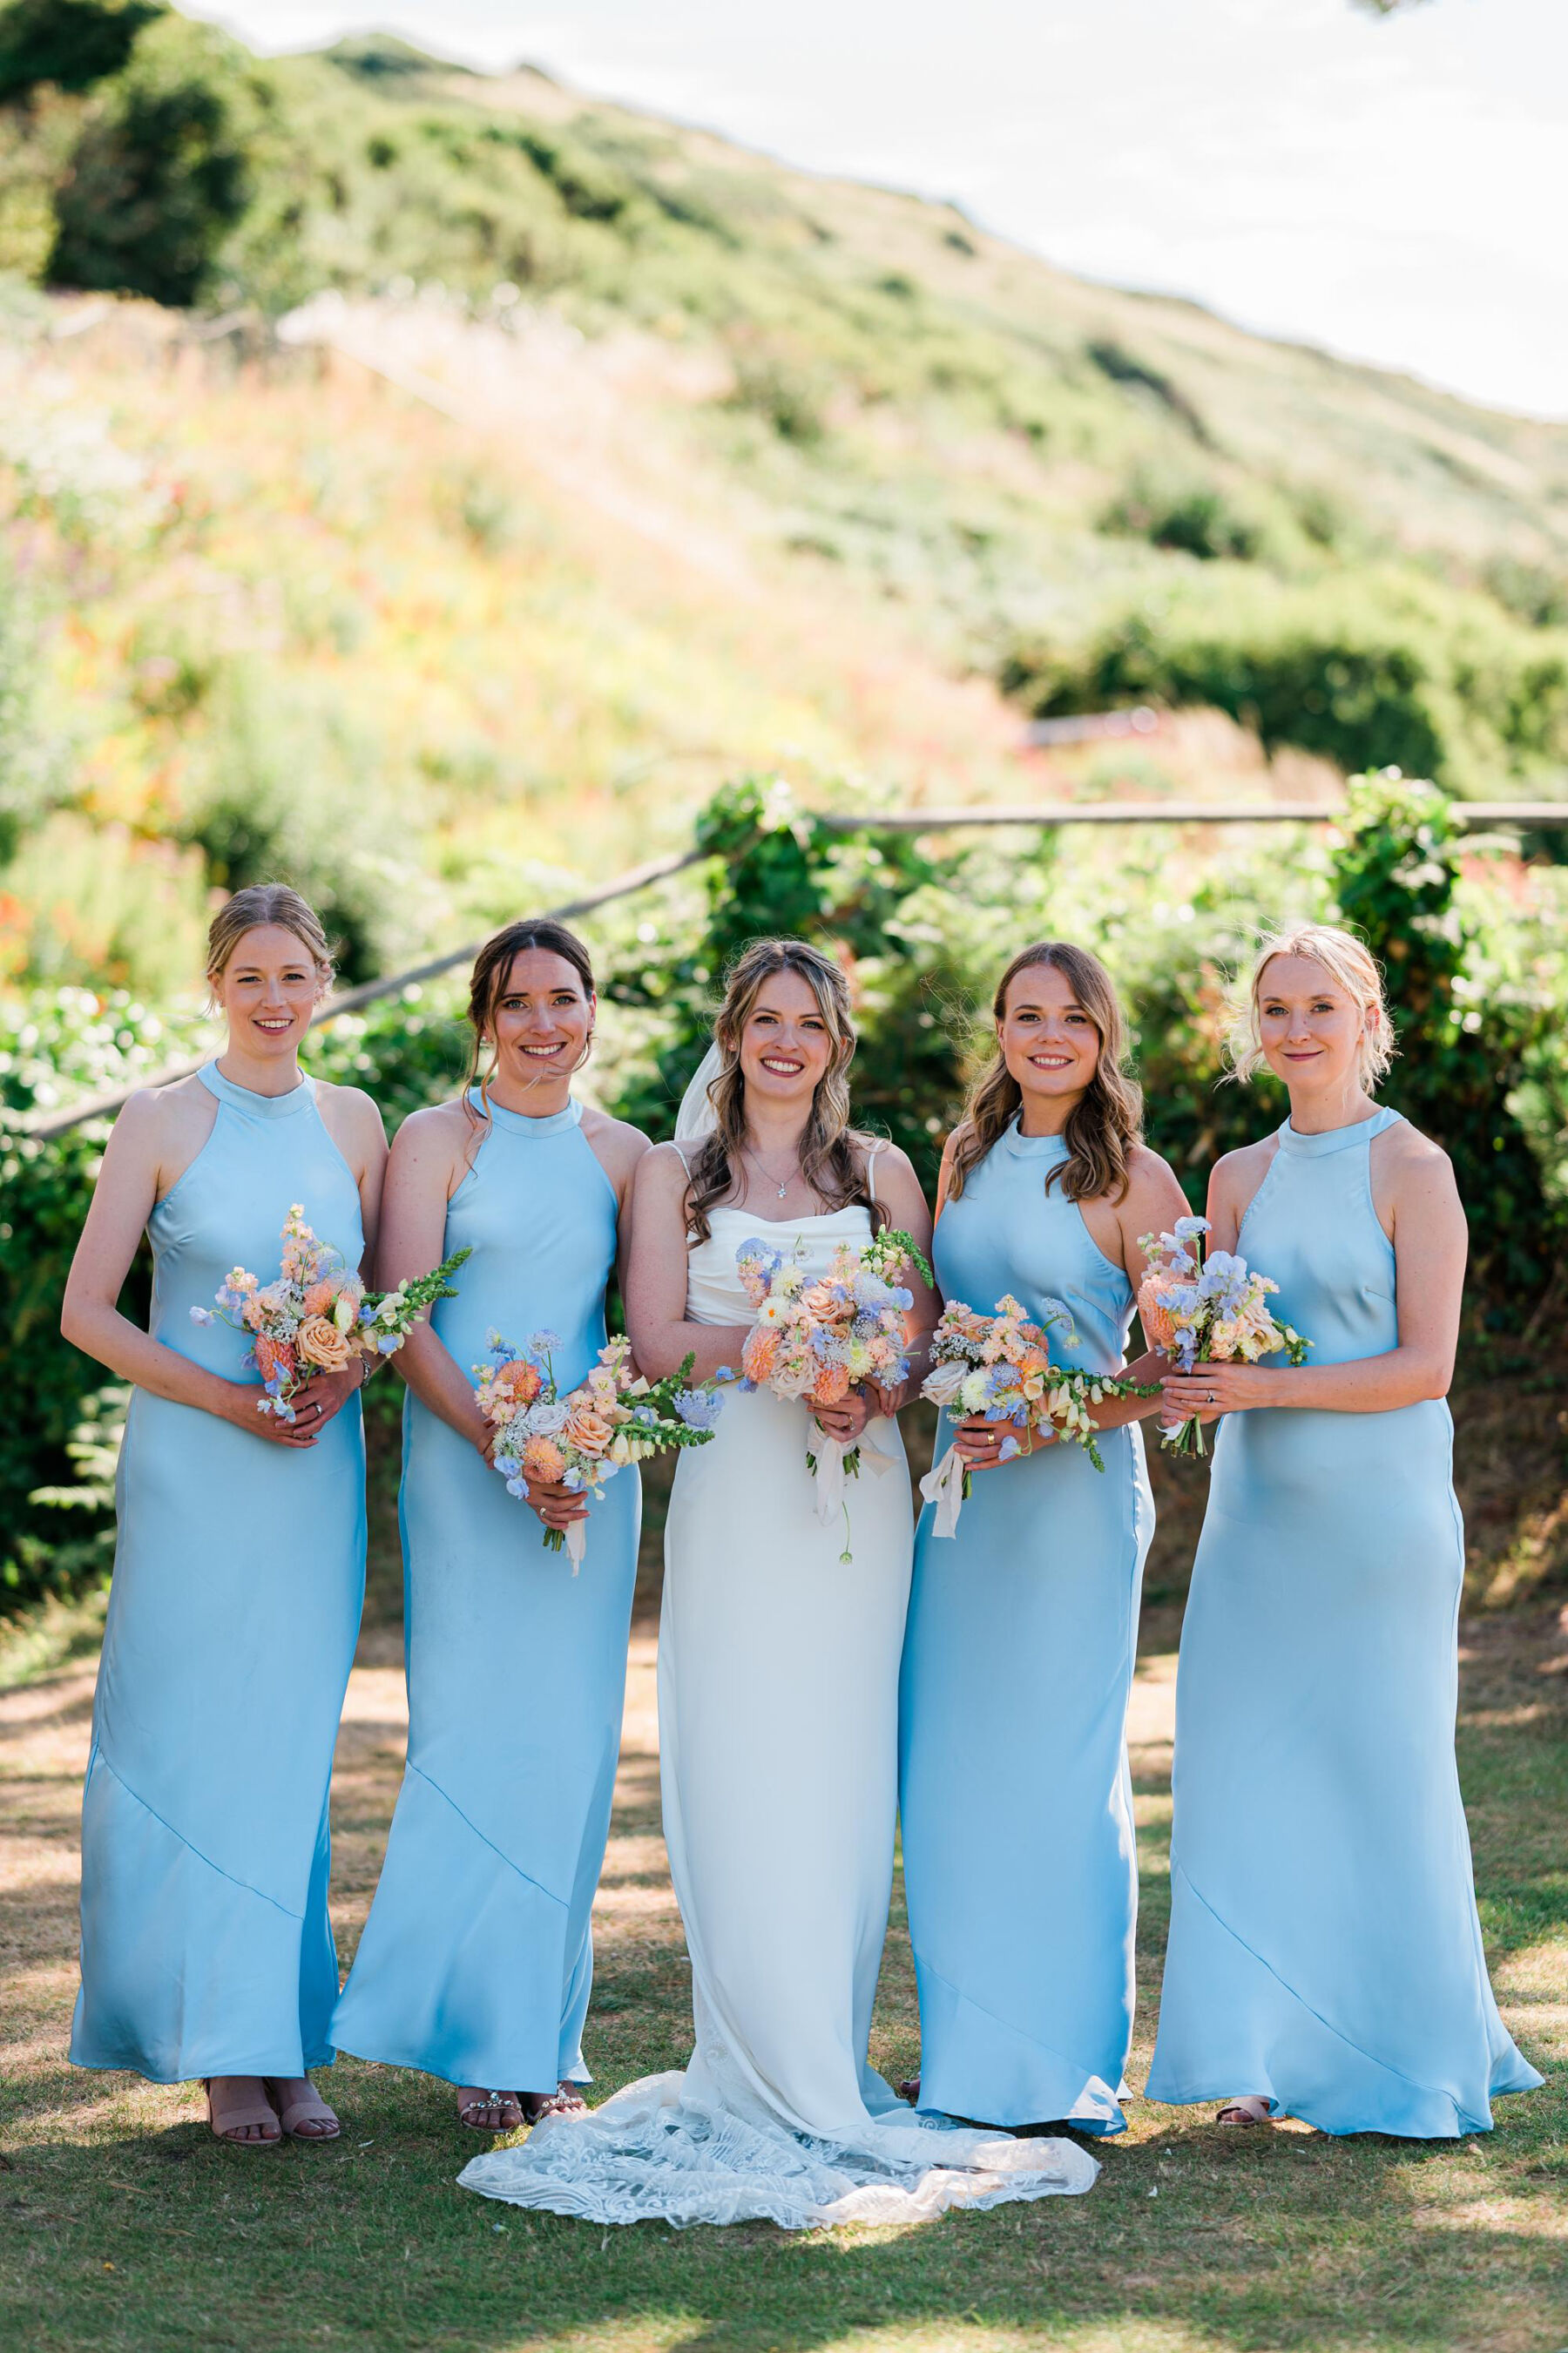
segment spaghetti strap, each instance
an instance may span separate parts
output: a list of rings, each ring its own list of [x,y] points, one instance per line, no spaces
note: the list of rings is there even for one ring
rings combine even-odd
[[[689,1164],[685,1151],[679,1141],[670,1138],[670,1146],[677,1152],[689,1178],[691,1173]]]
[[[878,1204],[875,1184],[875,1167],[878,1157],[883,1148],[882,1141],[879,1140],[872,1146],[868,1157],[865,1175],[868,1192],[872,1205]]]

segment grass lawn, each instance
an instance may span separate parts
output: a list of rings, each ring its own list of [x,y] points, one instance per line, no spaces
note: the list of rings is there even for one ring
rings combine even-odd
[[[3,2146],[0,2160],[0,2345],[27,2348],[394,2347],[492,2353],[511,2348],[963,2348],[1051,2346],[1089,2353],[1244,2353],[1244,2348],[1301,2348],[1315,2352],[1560,2353],[1568,2341],[1568,1615],[1538,1598],[1518,1611],[1468,1620],[1461,1750],[1489,1948],[1510,2026],[1552,2080],[1535,2096],[1501,2103],[1495,2135],[1458,2144],[1333,2143],[1292,2126],[1243,2136],[1139,2099],[1092,2194],[902,2229],[790,2236],[762,2225],[677,2233],[658,2223],[612,2232],[498,2206],[457,2189],[455,2174],[479,2143],[458,2128],[445,2085],[344,2060],[328,2079],[346,2127],[334,2147],[247,2157],[219,2148],[202,2126],[197,2093],[72,2072],[63,2062],[73,1991],[78,1786],[86,1749],[93,1664],[54,1633],[51,1665],[0,1696]],[[602,2091],[687,2055],[689,1985],[658,1828],[652,1622],[637,1634],[614,1834],[597,1915],[599,1969],[588,2049]],[[384,1622],[366,1633],[339,1748],[334,1813],[340,1946],[351,1951],[366,1910],[397,1784],[405,1725],[397,1632]],[[1146,2072],[1164,1926],[1175,1611],[1152,1608],[1131,1723],[1143,1853],[1142,2019],[1131,2080]],[[873,2056],[888,2074],[908,2072],[918,2052],[911,1969],[897,1919],[881,1988]]]

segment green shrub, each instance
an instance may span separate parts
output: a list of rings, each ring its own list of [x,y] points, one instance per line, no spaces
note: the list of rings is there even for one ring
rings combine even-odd
[[[82,92],[124,68],[142,29],[167,13],[163,0],[15,0],[0,13],[0,102],[25,95],[44,82],[71,92]]]
[[[1390,765],[1471,791],[1568,756],[1568,633],[1529,629],[1501,613],[1490,601],[1393,571],[1290,585],[1218,567],[1107,617],[1083,639],[1037,638],[1016,643],[1000,667],[1001,684],[1041,717],[1142,702],[1219,708],[1256,731],[1267,747],[1290,744],[1328,757],[1352,774]]]
[[[190,306],[212,287],[222,246],[247,211],[256,185],[255,156],[263,126],[257,80],[247,72],[245,54],[225,36],[174,16],[162,16],[143,32],[100,111],[90,115],[75,150],[68,176],[56,195],[57,234],[47,274],[54,284],[140,294],[175,307]]]

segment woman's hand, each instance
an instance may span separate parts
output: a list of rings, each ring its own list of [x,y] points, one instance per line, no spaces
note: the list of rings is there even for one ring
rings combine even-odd
[[[871,1415],[871,1399],[865,1390],[852,1388],[844,1398],[833,1404],[819,1404],[808,1397],[806,1401],[817,1422],[826,1435],[847,1446],[852,1445],[859,1439]]]
[[[527,1483],[527,1501],[546,1528],[563,1530],[572,1524],[586,1517],[589,1504],[584,1493],[568,1489],[561,1482],[542,1482],[531,1480]]]
[[[1265,1366],[1239,1362],[1215,1362],[1196,1365],[1191,1373],[1174,1373],[1162,1378],[1163,1403],[1161,1418],[1165,1428],[1176,1427],[1194,1418],[1205,1425],[1224,1414],[1268,1405],[1276,1400],[1271,1395],[1278,1375]]]
[[[342,1370],[331,1373],[319,1371],[313,1375],[304,1389],[297,1393],[294,1402],[297,1415],[305,1400],[313,1403],[319,1409],[311,1425],[317,1431],[336,1416],[357,1392],[368,1376],[369,1366],[363,1356],[355,1356]]]
[[[306,1391],[298,1392],[293,1402],[294,1419],[291,1422],[278,1413],[261,1410],[263,1404],[271,1405],[263,1388],[256,1384],[228,1383],[221,1417],[237,1428],[267,1442],[303,1451],[315,1444],[324,1425],[321,1404]]]
[[[961,1459],[971,1472],[995,1467],[1003,1461],[1001,1451],[1004,1440],[1010,1437],[1016,1441],[1018,1454],[1027,1455],[1055,1441],[1055,1433],[1047,1430],[1018,1430],[1011,1423],[992,1421],[977,1415],[963,1418],[954,1427],[953,1444]]]
[[[891,1387],[871,1383],[868,1392],[877,1414],[882,1418],[893,1419],[908,1401],[911,1385],[909,1380]]]

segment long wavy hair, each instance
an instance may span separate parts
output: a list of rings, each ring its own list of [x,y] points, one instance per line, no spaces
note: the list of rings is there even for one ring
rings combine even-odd
[[[1046,1189],[1058,1181],[1066,1197],[1075,1201],[1103,1197],[1120,1200],[1127,1190],[1131,1154],[1142,1137],[1142,1092],[1124,1069],[1127,1024],[1109,973],[1092,953],[1067,942],[1036,942],[1016,955],[1001,976],[992,1005],[998,1026],[1005,1017],[1009,987],[1021,973],[1040,965],[1060,972],[1098,1031],[1099,1055],[1094,1079],[1070,1113],[1064,1132],[1068,1157],[1046,1174]],[[946,1199],[958,1198],[970,1171],[988,1154],[1019,1112],[1023,1093],[1008,1069],[998,1041],[995,1051],[972,1088],[954,1141]]]
[[[468,1018],[472,1035],[460,1099],[470,1120],[480,1126],[488,1120],[488,1086],[495,1069],[481,1077],[480,1063],[487,1043],[493,1043],[493,1019],[516,955],[539,949],[561,956],[577,974],[586,997],[594,997],[595,987],[589,950],[577,935],[552,917],[517,919],[487,940],[479,950],[471,971]],[[585,1063],[592,1050],[595,1031],[591,1026],[577,1069]],[[485,1105],[483,1113],[476,1110],[470,1098],[477,1088]]]
[[[857,1044],[847,983],[838,965],[817,948],[796,939],[764,939],[752,943],[731,965],[713,1031],[722,1065],[707,1090],[717,1124],[692,1155],[687,1195],[688,1231],[699,1242],[710,1238],[709,1211],[735,1190],[748,1133],[740,1047],[746,1027],[766,982],[782,973],[794,973],[808,983],[826,1028],[831,1047],[828,1067],[818,1082],[800,1142],[800,1171],[828,1211],[858,1204],[867,1207],[875,1230],[885,1221],[880,1206],[872,1200],[865,1178],[865,1157],[875,1141],[851,1126],[847,1072]]]

